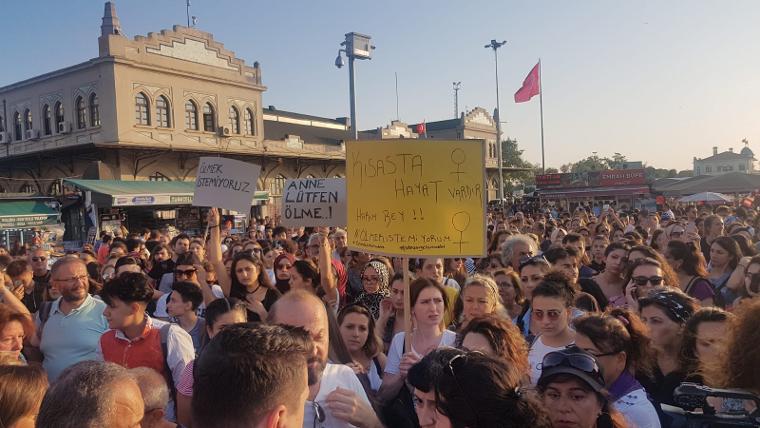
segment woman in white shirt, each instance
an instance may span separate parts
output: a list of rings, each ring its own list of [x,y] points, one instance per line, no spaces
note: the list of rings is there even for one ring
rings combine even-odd
[[[571,284],[568,276],[558,271],[552,271],[545,275],[544,280],[532,291],[531,316],[539,332],[529,351],[529,361],[531,368],[531,383],[535,385],[541,374],[541,363],[544,356],[550,352],[561,350],[574,343],[575,333],[569,326],[570,320],[572,319],[575,291]]]
[[[409,339],[405,338],[405,332],[400,332],[394,336],[389,350],[383,382],[377,395],[381,402],[387,402],[396,398],[404,384],[409,369],[431,351],[442,346],[453,346],[456,336],[454,332],[445,329],[443,322],[445,313],[449,305],[444,287],[437,282],[423,278],[419,278],[410,284],[411,313],[414,329]],[[405,343],[408,340],[409,351],[405,352]]]
[[[360,304],[353,304],[342,307],[337,318],[342,339],[353,361],[348,364],[360,378],[366,376],[373,391],[377,391],[382,383],[382,377],[387,357],[382,353],[382,343],[375,333],[375,322],[368,308]]]

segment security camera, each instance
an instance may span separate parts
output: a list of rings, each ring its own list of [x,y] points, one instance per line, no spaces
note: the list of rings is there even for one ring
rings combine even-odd
[[[344,59],[343,58],[340,54],[340,52],[339,52],[335,60],[335,66],[340,69],[341,68],[345,65]]]

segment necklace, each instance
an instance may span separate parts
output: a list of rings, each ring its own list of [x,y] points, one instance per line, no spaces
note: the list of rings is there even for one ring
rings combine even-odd
[[[247,291],[246,289],[246,294],[248,294],[248,295],[256,293],[261,287],[261,284],[257,284],[259,285],[252,291]]]

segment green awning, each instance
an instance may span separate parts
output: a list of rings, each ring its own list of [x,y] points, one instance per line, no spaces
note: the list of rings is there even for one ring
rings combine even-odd
[[[13,201],[0,201],[0,230],[30,228],[59,223],[59,219],[60,213],[43,202],[36,200],[15,200]]]
[[[176,205],[192,205],[195,186],[195,181],[135,181],[67,179],[63,182],[94,193],[93,200],[96,204],[102,207],[137,206]],[[269,200],[269,194],[265,191],[257,191],[254,196],[252,205],[257,205]]]

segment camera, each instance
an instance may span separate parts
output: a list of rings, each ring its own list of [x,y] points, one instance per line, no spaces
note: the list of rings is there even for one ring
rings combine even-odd
[[[662,409],[671,420],[670,427],[696,428],[751,427],[760,427],[760,397],[747,391],[736,389],[719,389],[693,383],[686,382],[678,386],[674,392],[674,399],[678,407],[662,405]]]

